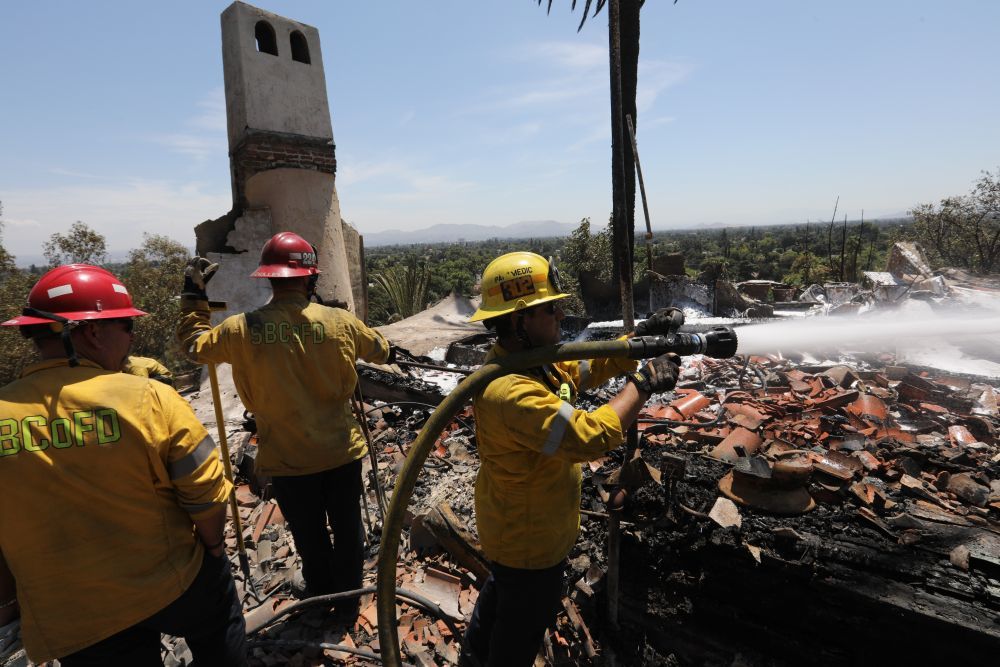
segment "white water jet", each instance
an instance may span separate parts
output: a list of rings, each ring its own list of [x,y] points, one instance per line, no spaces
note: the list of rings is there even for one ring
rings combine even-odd
[[[921,338],[937,338],[962,339],[1000,335],[1000,317],[955,319],[936,322],[894,321],[875,321],[871,318],[848,318],[830,317],[766,323],[744,326],[737,330],[740,354],[761,354],[777,352],[811,352],[828,348],[861,349],[872,352],[893,351],[900,342]]]
[[[808,354],[832,350],[872,353],[893,353],[898,360],[973,374],[1000,376],[1000,360],[995,353],[978,353],[987,358],[970,357],[965,350],[1000,350],[1000,308],[981,308],[950,313],[935,312],[926,303],[914,301],[899,309],[851,317],[839,316],[805,318],[792,321],[778,321],[738,327],[739,354]]]

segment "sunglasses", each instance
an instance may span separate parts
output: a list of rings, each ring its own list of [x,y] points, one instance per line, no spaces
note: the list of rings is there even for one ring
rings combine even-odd
[[[551,315],[555,315],[557,307],[554,302],[548,302],[535,307],[533,310]]]
[[[133,333],[134,329],[134,320],[131,318],[111,318],[104,321],[111,323],[118,323],[122,325],[125,332],[129,334]]]

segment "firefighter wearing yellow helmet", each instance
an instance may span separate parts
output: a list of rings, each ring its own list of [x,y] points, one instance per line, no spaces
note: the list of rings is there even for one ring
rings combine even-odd
[[[558,281],[558,273],[553,263],[534,253],[520,251],[503,255],[492,261],[486,268],[482,276],[481,287],[482,298],[481,305],[469,319],[470,323],[493,318],[530,307],[565,298],[570,295],[561,292]]]
[[[132,342],[132,319],[147,314],[135,308],[126,286],[104,268],[73,263],[50,270],[33,287],[22,315],[2,323],[31,339],[42,359],[25,367],[20,378],[0,389],[0,627],[20,613],[23,642],[29,657],[37,665],[57,658],[64,667],[160,664],[160,632],[184,637],[198,664],[232,666],[246,664],[245,624],[224,546],[225,509],[231,486],[224,476],[219,451],[187,402],[167,385],[119,372]]]
[[[515,666],[532,665],[546,627],[554,621],[561,597],[566,559],[578,536],[582,462],[591,460],[624,443],[624,434],[651,393],[672,389],[679,368],[667,355],[651,360],[638,372],[633,360],[603,359],[550,363],[496,379],[473,399],[480,464],[475,491],[476,520],[484,552],[491,561],[491,573],[480,594],[463,643],[463,664]],[[469,321],[482,321],[499,336],[488,359],[560,342],[563,313],[559,301],[569,296],[560,290],[555,263],[531,252],[511,252],[496,259],[485,268],[481,283],[482,303]],[[608,403],[592,411],[574,408],[579,391],[596,388],[616,376],[626,374],[630,380]],[[657,314],[644,323],[642,334],[656,335],[678,325],[677,311]]]

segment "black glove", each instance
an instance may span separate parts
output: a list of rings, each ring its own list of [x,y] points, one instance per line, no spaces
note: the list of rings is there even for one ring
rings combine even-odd
[[[670,390],[675,386],[679,371],[679,357],[671,352],[648,361],[643,367],[627,376],[627,380],[634,383],[640,391],[651,394]]]
[[[659,309],[655,313],[635,327],[635,336],[664,335],[677,332],[684,322],[684,314],[680,309],[670,307]]]
[[[195,256],[186,264],[182,296],[189,298],[201,300],[207,300],[206,288],[208,283],[219,268],[219,264],[211,262],[203,257]]]

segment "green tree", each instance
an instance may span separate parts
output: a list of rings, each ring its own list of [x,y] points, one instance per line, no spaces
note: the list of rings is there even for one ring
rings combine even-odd
[[[16,268],[14,256],[9,253],[3,245],[2,243],[4,223],[2,219],[3,215],[3,208],[2,201],[0,201],[0,275],[6,275]]]
[[[136,318],[132,354],[156,358],[176,372],[183,372],[194,367],[180,351],[174,332],[180,313],[177,297],[183,286],[183,272],[190,255],[183,245],[165,236],[144,234],[142,246],[129,252],[128,261],[121,270],[120,277],[128,289],[136,307],[148,313],[148,316]]]
[[[426,294],[430,276],[429,265],[425,262],[419,262],[416,257],[411,256],[405,263],[390,266],[380,273],[374,274],[372,279],[376,289],[381,291],[388,301],[388,307],[391,311],[387,319],[407,318],[424,309],[427,304]]]
[[[43,254],[51,267],[72,263],[85,263],[99,266],[106,262],[107,257],[105,237],[92,229],[82,221],[76,221],[66,234],[55,233],[43,245]]]
[[[589,218],[584,218],[566,241],[560,253],[561,267],[566,269],[572,277],[579,278],[581,273],[594,273],[599,280],[607,281],[611,279],[612,273],[612,260],[611,249],[613,233],[610,221],[606,228],[595,234],[591,234],[591,222]]]
[[[3,244],[3,233],[4,223],[0,218],[0,322],[20,315],[27,300],[28,293],[35,280],[34,276],[17,268],[14,256],[7,251]],[[21,336],[15,327],[3,327],[0,334],[0,386],[7,384],[18,377],[25,364],[30,362],[36,358],[33,345]],[[2,217],[2,206],[0,206],[0,217]]]
[[[782,277],[782,281],[791,285],[802,286],[807,286],[814,283],[822,283],[827,281],[832,277],[832,272],[827,261],[811,252],[797,254],[799,255],[793,261],[789,272]]]
[[[939,205],[921,204],[910,210],[914,223],[910,230],[911,238],[921,243],[928,255],[928,259],[936,266],[947,265],[967,269],[979,273],[992,273],[1000,269],[1000,167],[995,174],[985,170],[967,194],[943,198]]]

